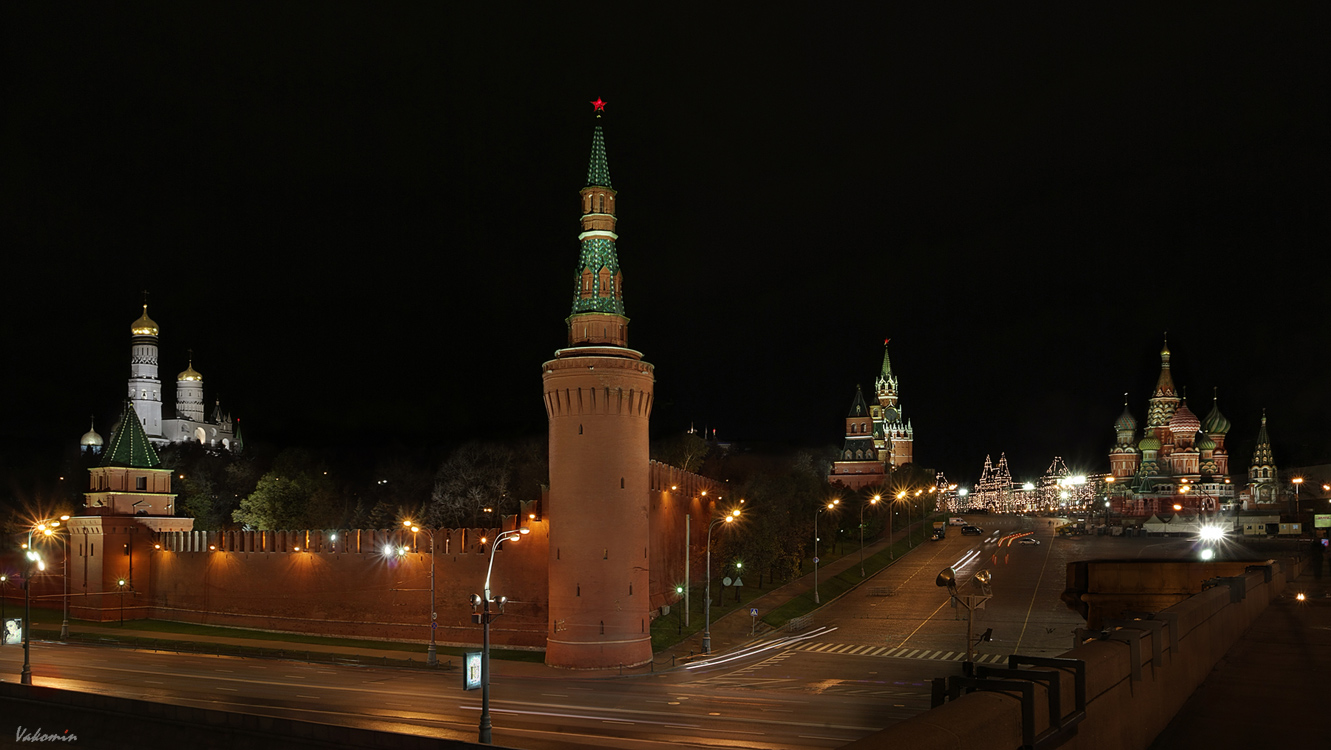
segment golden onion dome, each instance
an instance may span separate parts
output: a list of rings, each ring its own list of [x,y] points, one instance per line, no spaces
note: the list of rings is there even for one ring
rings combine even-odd
[[[180,381],[202,381],[202,375],[193,369],[191,360],[186,370],[179,373],[177,380]]]
[[[148,315],[146,311],[147,306],[145,302],[143,306],[143,314],[131,325],[132,334],[136,335],[159,336],[159,327]]]
[[[82,446],[102,446],[104,443],[103,438],[97,433],[92,425],[90,425],[90,430],[81,437],[80,444]]]

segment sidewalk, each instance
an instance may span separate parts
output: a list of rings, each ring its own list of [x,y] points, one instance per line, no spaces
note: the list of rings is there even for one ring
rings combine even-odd
[[[1151,746],[1151,750],[1213,750],[1217,748],[1300,747],[1325,747],[1327,743],[1324,715],[1327,694],[1326,675],[1331,673],[1331,599],[1326,596],[1331,587],[1325,579],[1320,589],[1309,571],[1288,584],[1283,596],[1273,601],[1218,663]],[[1298,592],[1306,593],[1305,601],[1297,601]]]

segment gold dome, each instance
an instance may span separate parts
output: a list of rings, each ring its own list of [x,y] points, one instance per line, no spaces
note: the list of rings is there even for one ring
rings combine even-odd
[[[146,311],[146,302],[143,306],[143,315],[131,325],[132,335],[138,335],[159,336],[159,327],[148,315]]]
[[[191,360],[187,369],[178,375],[178,381],[202,381],[202,375],[192,368],[192,360]]]

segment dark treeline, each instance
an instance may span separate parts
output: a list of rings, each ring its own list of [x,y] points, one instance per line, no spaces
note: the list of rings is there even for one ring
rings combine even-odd
[[[544,436],[503,441],[471,441],[448,447],[413,448],[397,443],[370,449],[321,449],[256,445],[239,454],[209,450],[197,444],[174,444],[159,449],[163,467],[172,469],[177,514],[194,518],[196,530],[392,528],[409,519],[429,527],[488,527],[519,511],[520,504],[538,500],[548,480],[548,448]],[[715,574],[732,574],[740,562],[747,581],[784,580],[801,571],[802,564],[813,552],[814,517],[831,499],[841,498],[837,508],[819,517],[820,553],[857,538],[862,509],[867,541],[875,538],[887,527],[885,502],[877,506],[865,505],[876,491],[887,499],[908,488],[916,520],[930,496],[916,497],[912,491],[932,485],[934,472],[908,465],[892,473],[883,487],[853,492],[826,482],[835,448],[799,449],[777,446],[741,446],[710,443],[695,434],[682,433],[652,443],[652,458],[721,481],[728,488],[716,506],[718,515],[742,506],[740,521],[718,527],[713,536],[713,566]],[[82,507],[88,467],[96,464],[94,456],[67,455],[59,490],[46,496],[42,512],[76,512]]]

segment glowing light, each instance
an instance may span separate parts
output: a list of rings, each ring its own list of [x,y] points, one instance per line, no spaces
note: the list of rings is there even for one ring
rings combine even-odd
[[[1207,548],[1202,550],[1201,551],[1200,556],[1202,560],[1210,560],[1214,558],[1214,550]]]
[[[1225,531],[1222,527],[1214,525],[1206,525],[1200,528],[1199,537],[1204,540],[1216,540],[1223,539],[1225,535]]]
[[[598,99],[594,101],[590,102],[593,106],[595,111],[605,111],[605,107],[606,103],[602,99],[598,97]]]

